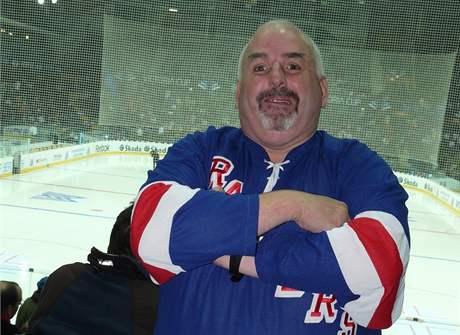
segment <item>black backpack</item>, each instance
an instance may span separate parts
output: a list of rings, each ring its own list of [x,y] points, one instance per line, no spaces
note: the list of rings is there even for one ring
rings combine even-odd
[[[152,335],[155,322],[159,288],[151,281],[147,272],[132,257],[106,254],[93,247],[88,257],[89,264],[79,263],[68,264],[61,267],[51,274],[43,290],[40,303],[29,324],[29,334],[36,335],[89,335],[93,334],[102,335]]]

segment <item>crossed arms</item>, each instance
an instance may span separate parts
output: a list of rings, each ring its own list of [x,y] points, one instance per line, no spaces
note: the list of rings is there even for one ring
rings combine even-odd
[[[385,328],[390,326],[401,313],[405,271],[408,260],[409,243],[407,223],[407,210],[404,205],[407,196],[393,176],[384,174],[372,185],[361,185],[345,190],[344,201],[293,190],[283,190],[257,195],[231,195],[200,188],[195,179],[206,180],[206,174],[198,162],[196,166],[192,162],[201,160],[183,151],[177,152],[173,149],[168,154],[173,158],[161,162],[158,169],[151,173],[149,180],[140,192],[133,212],[131,244],[134,252],[155,280],[161,285],[182,272],[215,262],[219,266],[228,267],[228,255],[245,255],[240,268],[241,272],[267,282],[310,292],[324,292],[336,294],[346,310],[359,325],[372,328]],[[373,162],[367,163],[363,171],[372,170]],[[257,245],[256,236],[265,235],[264,239]],[[174,175],[178,165],[183,173]]]

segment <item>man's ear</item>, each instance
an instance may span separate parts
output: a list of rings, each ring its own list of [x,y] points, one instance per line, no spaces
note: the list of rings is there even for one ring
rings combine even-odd
[[[235,106],[238,106],[238,104],[240,93],[240,80],[237,80],[236,84],[235,101]]]
[[[320,80],[320,86],[322,93],[321,107],[326,107],[327,105],[329,93],[328,88],[328,83],[326,78],[324,77],[323,76]]]

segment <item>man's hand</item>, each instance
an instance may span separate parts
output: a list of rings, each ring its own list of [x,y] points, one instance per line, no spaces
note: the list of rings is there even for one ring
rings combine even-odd
[[[281,190],[260,194],[258,235],[261,235],[279,225],[285,222],[293,220],[302,228],[308,231],[317,233],[339,227],[349,220],[348,209],[347,205],[342,202],[328,197],[316,195],[304,192],[291,190]]]
[[[297,195],[299,198],[298,212],[293,219],[300,227],[308,231],[316,233],[329,230],[341,226],[350,219],[348,212],[348,206],[343,202],[324,196],[317,195],[301,192],[297,192],[301,195]]]

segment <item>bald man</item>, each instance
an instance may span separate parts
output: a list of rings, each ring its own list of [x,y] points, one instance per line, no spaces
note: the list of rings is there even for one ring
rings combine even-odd
[[[326,106],[329,92],[320,53],[314,42],[291,22],[272,21],[260,26],[241,53],[235,100],[239,111],[241,128],[224,127],[186,136],[171,147],[140,189],[133,211],[131,230],[131,245],[133,252],[150,274],[153,281],[161,285],[161,298],[155,334],[359,334],[381,334],[381,329],[391,326],[401,313],[405,272],[409,255],[409,232],[407,220],[406,194],[388,165],[374,152],[356,140],[336,138],[318,129],[320,110]]]

